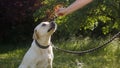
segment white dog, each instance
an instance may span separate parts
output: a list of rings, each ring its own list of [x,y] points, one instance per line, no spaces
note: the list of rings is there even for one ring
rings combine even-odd
[[[43,22],[39,24],[34,30],[33,39],[34,39],[29,50],[28,51],[25,55],[21,64],[19,67],[20,68],[52,68],[52,63],[53,59],[54,55],[53,57],[53,52],[51,44],[51,36],[55,31],[57,27],[57,25],[53,22]]]

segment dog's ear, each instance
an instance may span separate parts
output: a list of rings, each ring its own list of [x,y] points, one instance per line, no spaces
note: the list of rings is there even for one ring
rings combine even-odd
[[[39,38],[37,30],[34,30],[33,37],[34,40],[40,39]]]

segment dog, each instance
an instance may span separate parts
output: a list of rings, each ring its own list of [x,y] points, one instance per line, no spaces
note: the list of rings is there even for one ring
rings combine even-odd
[[[33,38],[33,42],[32,42],[31,46],[25,55],[19,67],[20,68],[52,68],[52,64],[54,56],[53,53],[53,47],[51,45],[51,35],[53,35],[53,34],[56,30],[57,26],[55,22],[53,21],[51,22],[41,22],[39,25],[38,24],[34,30]]]

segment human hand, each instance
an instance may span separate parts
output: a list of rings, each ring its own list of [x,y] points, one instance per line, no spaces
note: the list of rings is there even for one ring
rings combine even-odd
[[[66,8],[58,8],[55,12],[56,15],[58,16],[62,16],[67,15],[67,13]]]

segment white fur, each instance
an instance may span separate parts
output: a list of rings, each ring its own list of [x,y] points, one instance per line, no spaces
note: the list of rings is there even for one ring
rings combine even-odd
[[[51,44],[51,36],[55,31],[57,27],[58,26],[54,23],[55,24],[55,28],[51,29],[48,33],[48,30],[53,26],[51,25],[52,23],[47,22],[43,22],[41,23],[36,27],[34,31],[33,38],[34,39],[32,43],[30,48],[25,55],[22,62],[19,67],[20,68],[52,68],[52,63],[53,59],[54,55],[53,57],[53,52]],[[47,49],[43,49],[38,47],[35,42],[36,39],[40,45],[44,45],[45,46],[50,45]]]

